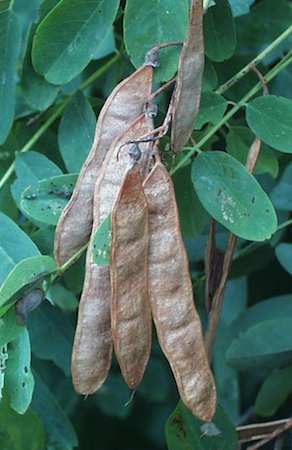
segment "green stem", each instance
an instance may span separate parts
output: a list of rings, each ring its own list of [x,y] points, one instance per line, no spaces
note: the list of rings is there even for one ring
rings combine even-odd
[[[24,153],[31,149],[32,147],[40,138],[50,126],[60,115],[69,103],[74,94],[72,94],[65,99],[54,111],[45,122],[19,151],[19,153]],[[120,54],[117,54],[112,58],[105,64],[82,83],[79,89],[83,90],[87,87],[94,81],[100,77],[107,72],[109,68],[113,66],[118,60],[120,58]],[[0,190],[12,174],[14,170],[14,161],[7,170],[4,175],[0,181]]]
[[[191,149],[177,164],[170,172],[170,176],[177,172],[180,168],[186,164],[193,155],[196,152],[224,125],[238,112],[240,108],[246,104],[261,88],[262,84],[259,82],[228,112],[217,124],[212,127],[206,135],[202,137],[200,141],[198,141],[196,146]],[[287,56],[284,58],[265,75],[265,78],[267,82],[271,81],[277,74],[283,70],[292,62],[292,58]]]
[[[263,51],[245,66],[236,74],[225,83],[219,87],[216,91],[218,94],[222,94],[248,73],[251,70],[252,66],[256,66],[260,62],[268,55],[278,46],[292,34],[292,26],[287,29],[275,40]]]
[[[55,270],[52,275],[50,280],[50,284],[54,284],[52,283],[61,276],[62,276],[64,272],[70,268],[79,258],[87,248],[88,247],[88,243],[87,243],[81,247],[77,252],[62,265]]]
[[[287,221],[282,223],[283,224],[278,225],[277,231],[278,231],[288,226],[292,225],[292,219],[288,220]]]

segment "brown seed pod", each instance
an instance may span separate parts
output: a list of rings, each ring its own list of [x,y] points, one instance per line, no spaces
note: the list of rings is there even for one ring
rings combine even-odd
[[[126,173],[116,202],[112,214],[112,227],[111,260],[110,270],[111,274],[112,298],[111,314],[114,348],[122,373],[127,384],[131,389],[135,389],[141,381],[148,362],[151,349],[151,316],[148,293],[148,246],[149,242],[148,223],[148,211],[146,198],[142,186],[139,164],[134,164]]]
[[[93,211],[94,219],[91,237],[86,259],[86,274],[78,314],[78,319],[73,348],[72,361],[72,376],[75,390],[83,394],[92,394],[102,386],[108,374],[110,368],[112,356],[112,339],[110,315],[111,297],[110,270],[108,266],[99,266],[94,263],[92,253],[92,241],[101,222],[110,214],[118,194],[126,168],[129,162],[129,157],[126,147],[120,152],[118,161],[117,156],[122,144],[130,140],[134,140],[147,131],[147,123],[143,114],[121,135],[115,140],[110,149],[103,164],[95,189]]]
[[[209,366],[204,344],[200,319],[196,310],[194,302],[191,279],[189,274],[188,261],[180,231],[178,214],[173,186],[170,176],[162,164],[158,161],[143,184],[149,210],[149,231],[150,235],[149,254],[149,288],[152,313],[161,347],[169,362],[175,377],[178,389],[182,400],[195,416],[204,421],[210,421],[215,413],[216,401],[216,393],[214,380]]]
[[[202,81],[204,66],[204,52],[203,29],[203,0],[192,0],[190,18],[190,25],[188,35],[183,47],[180,59],[175,94],[172,127],[172,148],[175,153],[179,152],[183,147],[190,137],[193,130],[195,121],[199,108],[201,93]]]
[[[79,176],[72,196],[69,202],[63,211],[57,226],[55,238],[55,258],[60,266],[79,250],[82,246],[88,242],[91,231],[93,218],[92,211],[93,206],[94,187],[100,171],[102,164],[112,142],[118,136],[142,113],[144,105],[150,95],[152,87],[153,67],[144,65],[129,77],[121,82],[113,91],[105,103],[99,115],[96,129],[94,142],[90,153],[83,166]]]

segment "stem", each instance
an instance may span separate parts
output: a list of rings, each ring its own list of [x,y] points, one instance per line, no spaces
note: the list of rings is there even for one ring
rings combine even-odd
[[[233,253],[236,245],[237,237],[233,234],[231,234],[229,240],[228,246],[225,254],[223,266],[223,273],[220,282],[213,299],[212,304],[208,326],[205,339],[206,344],[206,348],[209,360],[211,361],[218,325],[223,302],[224,295],[227,282],[232,262]]]
[[[34,145],[50,126],[59,116],[69,103],[74,94],[72,94],[65,99],[54,111],[50,117],[47,120],[37,131],[29,140],[19,152],[19,153],[23,153],[27,151]],[[120,54],[117,54],[104,65],[90,76],[89,78],[82,83],[79,89],[83,90],[87,87],[94,81],[102,75],[111,67],[115,64],[120,57]],[[7,170],[4,175],[0,181],[0,190],[12,174],[14,170],[14,161]]]
[[[79,258],[87,248],[88,247],[88,243],[84,244],[79,250],[62,265],[56,269],[56,270],[53,274],[50,280],[50,284],[54,284],[52,283],[61,276],[62,276],[64,272],[70,268]]]
[[[256,65],[264,59],[268,55],[278,46],[292,34],[292,26],[287,29],[274,41],[262,52],[257,56],[249,63],[245,66],[236,74],[225,83],[219,87],[216,91],[218,94],[222,94],[248,73],[252,67]]]
[[[285,221],[287,222],[284,222],[278,226],[277,231],[278,231],[288,226],[292,225],[292,219],[289,220]]]
[[[182,158],[170,172],[170,176],[177,172],[180,168],[186,164],[195,152],[205,144],[213,135],[235,115],[239,110],[243,106],[262,88],[262,84],[259,81],[228,113],[215,125],[209,130],[209,132],[198,141],[196,147],[192,148],[187,154],[184,158]],[[276,65],[266,74],[265,78],[267,82],[271,81],[276,75],[287,67],[292,61],[292,58],[288,53],[289,57],[283,59]]]

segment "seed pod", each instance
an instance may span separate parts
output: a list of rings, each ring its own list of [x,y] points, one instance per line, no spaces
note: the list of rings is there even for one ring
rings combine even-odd
[[[127,152],[127,147],[123,148],[117,161],[117,155],[122,144],[130,140],[136,140],[147,131],[147,124],[143,113],[122,135],[115,140],[110,149],[103,164],[98,181],[95,188],[93,211],[94,219],[91,237],[86,259],[86,274],[79,308],[77,325],[73,348],[72,363],[72,376],[75,389],[82,394],[92,394],[101,387],[107,376],[110,368],[112,356],[112,339],[110,315],[111,299],[110,270],[108,266],[99,266],[93,262],[92,244],[96,231],[103,220],[110,214],[118,194],[126,168],[129,162],[129,156]]]
[[[55,257],[59,265],[63,264],[87,242],[88,242],[92,227],[93,216],[92,211],[93,205],[94,187],[100,171],[102,164],[112,142],[118,136],[142,113],[144,105],[150,95],[152,87],[153,67],[144,65],[116,87],[106,101],[99,115],[96,129],[94,142],[90,153],[83,166],[79,176],[72,196],[69,202],[63,211],[57,226],[55,238]]]
[[[204,421],[210,421],[215,413],[216,395],[214,380],[209,366],[204,344],[200,319],[196,310],[194,302],[191,279],[189,274],[188,261],[181,235],[173,185],[168,173],[162,164],[158,161],[144,183],[144,190],[146,195],[149,211],[149,232],[150,236],[149,251],[149,288],[152,313],[161,347],[169,362],[175,377],[178,389],[182,400],[195,416]]]
[[[151,349],[151,315],[148,294],[148,245],[149,241],[148,224],[148,211],[146,198],[142,186],[139,164],[134,164],[126,173],[116,202],[112,214],[111,266],[110,264],[112,293],[112,303],[111,310],[112,330],[115,353],[121,368],[122,373],[126,382],[131,389],[135,389],[140,383],[147,365]]]
[[[27,315],[32,311],[37,308],[44,299],[45,297],[45,293],[42,289],[38,288],[37,288],[23,295],[15,305],[16,315],[18,318],[18,320],[21,325],[25,325],[26,323]]]
[[[190,18],[190,25],[188,35],[183,47],[180,59],[175,94],[173,115],[172,128],[172,146],[175,153],[180,151],[190,137],[193,130],[195,121],[199,108],[201,93],[202,81],[204,66],[204,52],[203,29],[203,0],[192,0]]]

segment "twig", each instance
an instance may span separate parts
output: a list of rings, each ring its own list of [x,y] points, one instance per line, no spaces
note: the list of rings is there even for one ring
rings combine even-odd
[[[229,240],[228,246],[225,255],[223,265],[223,271],[221,280],[214,296],[210,313],[210,317],[207,330],[205,339],[206,343],[206,348],[209,360],[211,361],[217,330],[218,325],[223,302],[224,295],[231,266],[233,253],[236,245],[237,237],[233,234],[231,234]]]
[[[225,83],[216,90],[216,93],[221,94],[226,91],[236,83],[244,76],[249,72],[252,66],[256,66],[260,62],[268,55],[278,46],[292,34],[292,26],[287,29],[264,50],[249,63],[245,66],[235,75],[231,78]]]
[[[267,82],[265,78],[260,71],[259,71],[255,65],[251,65],[251,70],[255,72],[259,79],[262,85],[263,89],[263,94],[265,95],[269,95],[269,88],[268,90]]]
[[[228,245],[224,258],[222,276],[220,282],[213,298],[206,335],[206,347],[209,359],[211,361],[220,316],[221,312],[227,283],[237,239],[235,235],[231,233]],[[246,166],[247,170],[251,173],[253,172],[258,159],[261,146],[261,140],[257,137],[250,148],[247,159]],[[215,266],[213,270],[216,270]],[[208,299],[206,299],[207,303]]]
[[[290,429],[292,429],[292,419],[291,419],[285,423],[285,424],[281,426],[269,435],[267,438],[263,439],[259,442],[253,445],[248,447],[247,450],[256,450],[272,440],[284,432]]]

